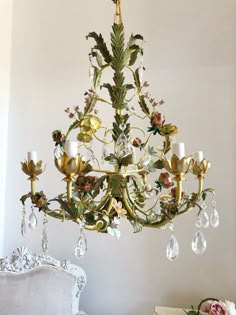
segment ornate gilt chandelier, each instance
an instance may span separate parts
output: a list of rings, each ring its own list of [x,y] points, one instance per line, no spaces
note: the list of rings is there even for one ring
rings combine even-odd
[[[38,177],[44,170],[42,161],[37,161],[37,152],[28,152],[28,161],[22,162],[22,169],[29,177],[31,184],[31,191],[20,199],[24,206],[21,228],[23,236],[26,230],[26,217],[25,203],[28,198],[31,202],[32,211],[29,217],[29,226],[35,229],[37,222],[35,207],[44,214],[44,224],[42,246],[46,254],[48,249],[48,244],[46,228],[47,216],[64,221],[72,221],[80,226],[80,234],[75,253],[79,259],[85,255],[87,247],[84,230],[88,230],[120,236],[118,228],[120,217],[125,217],[133,226],[135,232],[140,232],[143,227],[162,228],[168,224],[171,231],[171,237],[167,247],[167,256],[169,260],[175,260],[179,253],[179,246],[175,236],[173,222],[175,218],[193,209],[197,209],[197,230],[192,241],[192,250],[197,254],[202,254],[206,248],[206,241],[201,229],[208,227],[210,222],[213,227],[219,226],[219,217],[214,196],[212,200],[213,210],[209,219],[206,210],[206,196],[208,192],[214,193],[213,189],[203,189],[203,180],[211,164],[204,158],[202,151],[186,157],[184,144],[176,142],[175,137],[178,131],[176,126],[166,122],[166,118],[160,111],[163,100],[156,101],[147,91],[149,84],[143,81],[143,37],[139,35],[131,35],[127,43],[125,43],[124,28],[121,11],[121,0],[112,0],[116,7],[115,19],[111,34],[111,50],[106,44],[101,34],[93,32],[86,36],[95,40],[95,45],[89,54],[90,66],[89,72],[92,86],[85,94],[85,105],[83,109],[76,106],[72,111],[67,107],[66,112],[73,121],[65,134],[59,130],[52,132],[56,147],[54,152],[56,168],[63,174],[66,185],[66,192],[52,199],[48,198],[43,191],[36,191],[35,184]],[[114,109],[114,118],[112,126],[104,126],[98,115],[98,108],[100,103],[106,103]],[[196,177],[198,184],[196,192],[186,193],[182,187],[185,177],[189,173]],[[93,148],[93,140],[102,143],[102,168]],[[102,83],[103,73],[110,68],[113,72],[113,81],[109,83]],[[109,98],[99,96],[100,89],[107,89]],[[74,130],[77,134],[77,141],[70,141],[69,137]],[[132,76],[132,82],[127,82],[125,75],[128,71]],[[140,122],[147,121],[146,131],[140,128]],[[157,147],[150,146],[152,138],[158,143]],[[82,155],[82,149],[88,152],[87,159]],[[151,184],[150,177],[155,177],[155,183]],[[53,203],[57,203],[56,209],[51,209]],[[133,126],[130,122],[131,118],[136,122]]]

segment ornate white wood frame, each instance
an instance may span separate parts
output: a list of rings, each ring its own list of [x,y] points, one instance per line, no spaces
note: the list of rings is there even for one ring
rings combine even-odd
[[[79,311],[79,302],[80,296],[86,284],[87,280],[86,275],[83,269],[75,264],[71,264],[69,260],[60,261],[50,256],[33,254],[28,248],[24,247],[19,247],[14,251],[13,251],[12,255],[0,260],[0,272],[19,273],[25,273],[30,271],[36,268],[53,266],[53,267],[66,272],[74,276],[75,278],[74,286],[72,292],[72,315],[85,315],[84,311]]]

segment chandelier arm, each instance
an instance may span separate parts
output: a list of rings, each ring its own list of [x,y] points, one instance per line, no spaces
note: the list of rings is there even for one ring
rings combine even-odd
[[[204,179],[203,175],[199,175],[198,178],[198,195],[200,196],[202,194],[203,188],[203,177]]]
[[[65,220],[69,221],[73,219],[71,217],[70,215],[65,213],[66,214],[60,214],[62,213],[62,209],[50,210],[48,207],[47,209],[43,209],[43,212],[48,215],[54,218],[59,219],[63,221]],[[61,213],[57,213],[57,211],[59,212]]]
[[[142,222],[146,222],[145,220],[141,218],[136,214],[132,208],[132,207],[136,209],[137,211],[141,213],[147,217],[148,217],[148,215],[147,213],[152,211],[158,203],[159,199],[157,199],[155,203],[152,207],[147,210],[146,211],[139,207],[129,194],[128,187],[126,187],[125,193],[122,194],[124,195],[123,199],[124,199],[129,203],[125,203],[127,204],[130,211],[128,212],[131,214],[130,212],[132,212],[136,219],[142,220]]]
[[[133,205],[132,202],[130,206],[130,200],[128,195],[126,191],[126,189],[124,189],[123,192],[122,197],[122,201],[125,206],[125,208],[130,216],[131,216],[131,218],[135,220],[139,219],[135,212],[132,208]]]
[[[139,130],[145,137],[145,132],[142,128],[136,127],[132,127],[131,126],[130,131],[133,130]]]

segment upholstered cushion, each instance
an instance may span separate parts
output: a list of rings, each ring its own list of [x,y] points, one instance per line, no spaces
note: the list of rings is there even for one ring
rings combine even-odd
[[[24,273],[13,274],[2,272],[0,274],[0,314],[3,315],[72,315],[72,289],[75,281],[75,277],[61,270],[58,270],[54,267],[48,266],[46,267],[39,267],[28,272]]]

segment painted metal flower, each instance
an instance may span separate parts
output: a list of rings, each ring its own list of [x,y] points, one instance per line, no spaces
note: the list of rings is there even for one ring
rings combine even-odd
[[[114,197],[113,201],[112,206],[117,213],[119,217],[125,217],[125,216],[127,213],[127,211],[121,207],[123,206],[122,203],[123,202],[117,201]]]
[[[154,114],[151,119],[151,125],[155,127],[161,128],[163,125],[165,121],[165,116],[162,114],[157,112],[155,113]]]
[[[87,192],[92,191],[97,180],[97,177],[93,176],[78,175],[77,180],[76,180],[75,184],[78,189],[79,190],[83,192]]]
[[[171,177],[169,173],[168,172],[164,172],[160,174],[159,179],[160,184],[161,182],[162,187],[166,188],[167,189],[173,186],[174,184],[174,183],[171,179]]]
[[[78,140],[82,142],[89,142],[92,140],[93,134],[97,132],[101,127],[101,121],[97,116],[91,115],[87,115],[83,117],[80,122],[80,132],[77,137]]]
[[[163,136],[173,136],[177,134],[178,133],[178,129],[175,125],[169,124],[167,124],[163,126],[160,129],[160,134]]]
[[[194,163],[192,171],[193,174],[198,176],[199,175],[204,175],[208,170],[211,166],[210,162],[205,160],[204,158],[200,163],[196,161]]]
[[[41,174],[44,170],[42,166],[42,161],[38,161],[35,165],[34,161],[31,160],[30,162],[24,161],[26,162],[21,162],[22,170],[25,174],[33,178],[37,179],[37,176]]]
[[[174,175],[183,174],[188,173],[192,168],[194,160],[193,160],[191,156],[189,157],[185,157],[181,159],[179,159],[177,155],[173,154],[171,160],[169,160],[165,158],[162,160],[164,168],[170,173]]]

